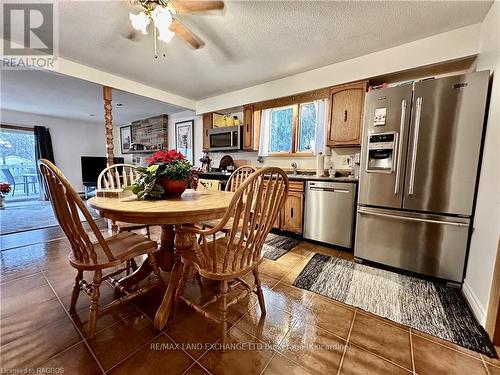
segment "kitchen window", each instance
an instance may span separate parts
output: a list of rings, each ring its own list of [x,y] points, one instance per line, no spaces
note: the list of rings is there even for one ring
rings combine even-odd
[[[304,103],[299,105],[299,111],[298,134],[298,143],[297,152],[312,152],[314,148],[314,144],[316,135],[316,106],[314,102],[310,103]]]
[[[270,139],[269,149],[270,153],[279,153],[284,152],[288,153],[293,152],[293,137],[295,110],[295,106],[290,106],[288,107],[276,108],[271,110]]]
[[[280,156],[297,155],[310,156],[319,152],[324,152],[324,129],[326,100],[320,100],[313,102],[309,102],[263,110],[261,116],[262,125],[261,130],[261,136],[259,150],[259,156]]]

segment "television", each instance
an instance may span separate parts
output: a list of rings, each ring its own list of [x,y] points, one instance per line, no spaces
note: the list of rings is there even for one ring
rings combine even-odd
[[[97,183],[97,179],[102,170],[104,170],[107,166],[107,157],[85,156],[81,156],[82,179],[83,185],[91,186],[95,186]],[[114,157],[114,164],[119,164],[124,163],[124,157]]]

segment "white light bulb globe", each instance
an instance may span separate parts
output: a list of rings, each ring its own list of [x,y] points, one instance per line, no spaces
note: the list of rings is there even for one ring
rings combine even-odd
[[[144,34],[146,35],[147,33],[147,27],[150,22],[150,18],[143,12],[138,13],[140,14],[136,14],[130,13],[129,15],[131,23],[134,28],[135,29],[140,31]]]
[[[158,39],[168,43],[173,37],[175,35],[169,28],[172,22],[172,17],[170,12],[167,8],[157,5],[152,14],[152,19],[153,17],[154,24],[157,29],[159,33]]]

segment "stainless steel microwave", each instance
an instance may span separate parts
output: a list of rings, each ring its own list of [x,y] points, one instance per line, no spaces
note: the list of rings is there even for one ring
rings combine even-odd
[[[230,127],[213,128],[208,130],[209,142],[209,151],[217,151],[240,150],[242,147],[242,126],[232,126]]]

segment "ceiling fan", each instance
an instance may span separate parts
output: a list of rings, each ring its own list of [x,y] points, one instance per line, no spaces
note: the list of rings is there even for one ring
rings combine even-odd
[[[148,34],[148,26],[152,23],[154,39],[155,58],[158,58],[157,47],[157,39],[163,42],[168,42],[176,35],[195,49],[199,49],[203,46],[203,42],[198,38],[184,25],[179,20],[177,16],[178,15],[214,10],[219,10],[224,8],[224,2],[212,0],[129,0],[134,5],[138,5],[143,8],[138,14],[130,13],[129,16],[132,27],[144,35]],[[132,40],[135,40],[135,32],[127,37]]]

